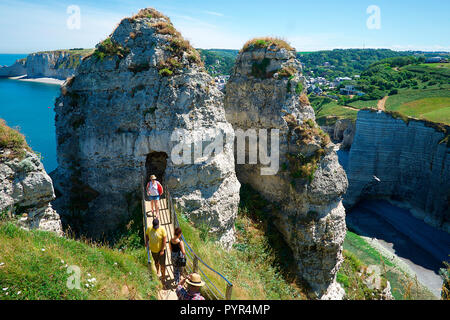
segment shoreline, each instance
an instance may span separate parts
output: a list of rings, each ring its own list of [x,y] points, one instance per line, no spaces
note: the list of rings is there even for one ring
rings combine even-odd
[[[46,84],[58,85],[60,86],[66,81],[53,78],[44,77],[40,78],[27,78],[25,74],[25,76],[9,77],[7,78],[13,80],[17,80],[29,82],[43,83]]]

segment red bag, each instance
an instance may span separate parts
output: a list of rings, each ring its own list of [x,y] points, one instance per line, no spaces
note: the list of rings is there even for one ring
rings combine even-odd
[[[158,192],[160,196],[163,194],[163,189],[162,185],[158,182]]]

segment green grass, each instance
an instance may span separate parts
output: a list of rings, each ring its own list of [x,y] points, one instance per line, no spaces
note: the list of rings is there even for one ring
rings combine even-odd
[[[125,48],[120,45],[111,39],[112,38],[107,38],[98,44],[95,50],[92,54],[99,60],[102,61],[106,57],[112,57],[116,56],[120,58],[121,59],[125,57],[130,51],[130,49],[125,47]]]
[[[357,115],[358,110],[350,109],[340,105],[335,101],[333,101],[324,104],[319,107],[315,107],[313,103],[313,108],[315,109],[316,115],[316,122],[320,125],[330,125],[335,123],[339,119],[351,119],[356,121]]]
[[[362,264],[367,265],[377,265],[381,267],[383,276],[391,283],[391,292],[396,300],[408,300],[412,299],[417,300],[427,300],[436,299],[430,291],[415,280],[405,273],[391,261],[382,255],[361,237],[351,231],[347,231],[346,237],[344,243],[344,250],[348,252]],[[361,289],[357,286],[350,290],[355,294],[361,296]],[[341,279],[341,283],[345,286],[343,282],[345,279],[342,275],[337,278]],[[344,272],[344,268],[340,273]]]
[[[38,231],[26,231],[18,227],[11,222],[0,222],[0,263],[4,263],[0,268],[0,299],[51,300],[57,300],[66,299],[70,300],[137,299],[156,299],[159,286],[156,275],[150,274],[147,267],[145,249],[121,251],[85,241],[78,241],[58,236],[50,232]],[[71,289],[66,285],[74,273],[68,273],[68,266],[79,266],[81,273],[80,289]],[[91,278],[95,278],[96,282],[88,282]]]
[[[6,157],[10,159],[15,157],[22,158],[25,156],[25,151],[30,149],[28,146],[24,136],[18,131],[13,129],[6,125],[6,122],[2,119],[0,119],[0,151],[7,149],[12,152]],[[2,155],[0,155],[0,160],[2,159]]]
[[[377,108],[378,100],[367,100],[369,101],[357,100],[359,101],[355,101],[348,104],[349,106],[360,109],[365,108]]]
[[[260,300],[273,299],[278,300],[305,299],[305,295],[295,277],[295,263],[291,252],[274,225],[270,223],[268,211],[274,210],[267,201],[263,200],[257,193],[247,186],[242,186],[241,191],[241,200],[238,217],[235,224],[237,235],[237,241],[231,250],[227,251],[220,247],[202,227],[194,227],[183,215],[179,214],[179,219],[184,236],[197,254],[210,266],[228,278],[233,284],[233,292],[232,299],[253,299]],[[226,284],[219,276],[203,268],[205,272],[222,292],[225,292]]]
[[[411,117],[424,119],[435,122],[450,124],[450,90],[440,89],[423,89],[421,90],[404,90],[399,92],[399,94],[389,97],[386,103],[386,111],[396,111]]]
[[[344,261],[337,275],[337,280],[343,287],[346,293],[345,299],[350,300],[371,300],[380,298],[380,292],[375,289],[370,289],[364,282],[364,278],[368,277],[367,266],[351,252],[343,250]],[[386,282],[385,278],[382,277],[383,288],[385,288]]]

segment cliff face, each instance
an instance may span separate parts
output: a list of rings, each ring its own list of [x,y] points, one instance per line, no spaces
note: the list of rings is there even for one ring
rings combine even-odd
[[[397,119],[386,113],[364,110],[359,112],[356,127],[356,134],[351,148],[348,169],[349,188],[345,197],[345,205],[352,206],[362,198],[371,197],[389,198],[406,201],[418,210],[417,214],[428,223],[450,232],[450,213],[449,209],[450,195],[450,168],[449,145],[445,139],[446,134],[432,126],[428,122],[410,119],[408,123],[401,119]],[[450,132],[448,126],[441,128]]]
[[[55,198],[52,181],[44,169],[43,165],[35,154],[27,151],[24,159],[16,158],[10,159],[7,157],[3,157],[8,151],[4,149],[0,149],[0,212],[9,212],[12,214],[20,215],[19,224],[23,227],[29,229],[39,229],[47,231],[52,231],[62,235],[62,228],[59,216],[49,203]]]
[[[11,77],[27,75],[27,78],[38,78],[45,77],[65,80],[69,77],[73,76],[83,57],[88,54],[89,50],[73,51],[75,50],[60,50],[54,51],[33,53],[28,55],[27,58],[18,60],[11,66],[0,66],[0,77]]]
[[[196,156],[193,163],[190,153],[186,151],[187,161],[180,162],[180,140],[184,138],[190,152],[192,142],[197,146],[208,145],[201,140],[208,135],[213,137],[229,135],[233,139],[232,126],[226,121],[221,92],[215,87],[213,79],[204,71],[197,53],[173,27],[168,18],[153,9],[144,9],[136,16],[122,20],[110,37],[98,45],[95,52],[83,60],[74,77],[68,80],[62,88],[62,94],[56,101],[56,129],[58,141],[58,168],[54,174],[56,189],[62,194],[55,203],[68,223],[78,220],[82,231],[94,237],[113,234],[119,225],[129,220],[133,210],[140,210],[141,178],[154,174],[166,182],[177,202],[194,222],[205,223],[225,245],[230,245],[234,239],[233,225],[237,212],[240,185],[235,175],[232,149],[229,145],[209,157]]]
[[[28,78],[36,78],[43,77],[54,78],[62,80],[74,75],[76,67],[81,63],[82,55],[72,53],[64,51],[52,51],[50,52],[35,53],[28,55],[26,65],[26,73]]]
[[[12,77],[21,76],[26,74],[26,59],[21,59],[16,61],[13,65],[9,66],[0,66],[0,77]]]
[[[304,94],[304,79],[301,74],[301,64],[295,57],[295,49],[290,50],[273,44],[262,48],[255,46],[242,50],[238,57],[234,71],[226,87],[225,106],[227,118],[233,125],[234,129],[279,129],[280,171],[270,175],[261,175],[261,169],[268,166],[259,164],[236,164],[236,171],[240,182],[249,184],[266,198],[281,207],[276,217],[276,224],[291,248],[297,261],[299,276],[310,285],[312,293],[324,299],[330,298],[337,299],[342,298],[343,291],[336,282],[336,274],[342,261],[342,244],[346,233],[345,212],[341,199],[347,188],[346,174],[338,162],[337,156],[329,139],[318,127],[314,120],[314,112]],[[269,155],[276,151],[269,146]],[[245,150],[247,159],[249,150]]]

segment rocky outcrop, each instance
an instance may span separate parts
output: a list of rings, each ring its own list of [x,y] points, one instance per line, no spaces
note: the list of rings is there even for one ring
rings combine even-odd
[[[83,55],[69,52],[70,51],[50,51],[48,52],[41,52],[28,55],[26,65],[26,73],[28,78],[38,78],[45,77],[63,80],[74,75],[76,69],[80,63]]]
[[[91,236],[113,235],[121,224],[128,222],[141,197],[141,178],[154,174],[166,183],[175,201],[194,222],[206,224],[222,243],[228,246],[234,241],[234,222],[237,212],[240,185],[235,174],[232,148],[228,143],[223,150],[216,150],[211,156],[196,153],[191,157],[191,146],[195,144],[195,150],[208,145],[207,140],[228,136],[234,137],[232,127],[226,120],[223,105],[223,95],[216,87],[212,78],[205,72],[198,54],[174,28],[169,19],[153,9],[143,9],[134,17],[123,19],[108,39],[98,45],[94,53],[83,60],[74,77],[69,79],[61,89],[62,93],[55,104],[58,160],[58,168],[53,175],[56,187],[60,195],[55,204],[67,223],[78,221],[83,232]]]
[[[349,166],[348,170],[349,188],[345,197],[345,204],[350,207],[363,198],[383,198],[406,201],[414,208],[413,212],[432,226],[438,227],[450,232],[450,213],[449,209],[450,195],[450,184],[449,127],[424,121],[397,117],[396,115],[374,110],[363,110],[358,113],[356,125],[356,135],[350,151]]]
[[[333,125],[325,126],[321,126],[322,129],[329,134],[332,139],[333,143],[340,143],[340,149],[345,150],[349,150],[353,142],[354,137],[356,130],[356,126],[354,121],[350,119],[338,119]]]
[[[304,93],[304,79],[301,73],[301,63],[296,59],[295,50],[279,40],[261,40],[257,39],[246,45],[237,58],[235,69],[226,87],[225,108],[228,120],[232,123],[235,130],[262,129],[279,130],[279,149],[275,146],[269,148],[269,155],[279,150],[280,170],[269,174],[261,172],[267,165],[260,164],[236,164],[236,172],[240,182],[249,184],[267,199],[277,204],[280,209],[276,217],[276,224],[292,250],[297,261],[299,276],[308,283],[312,294],[323,299],[341,299],[344,292],[336,282],[336,274],[342,261],[342,244],[346,233],[345,212],[341,197],[347,189],[346,174],[340,165],[329,138],[316,124],[314,113]],[[244,151],[248,160],[250,146]],[[252,144],[256,146],[256,139]]]
[[[11,159],[5,156],[9,151],[2,149],[0,156],[0,212],[9,212],[9,214],[19,216],[19,224],[26,229],[37,229],[54,232],[58,234],[62,235],[62,228],[59,216],[49,203],[55,198],[52,182],[39,159],[34,153],[27,151],[23,159],[16,157]]]
[[[16,61],[13,65],[9,66],[0,66],[0,77],[12,77],[21,76],[26,74],[26,59],[21,59]]]
[[[355,135],[356,127],[355,122],[349,119],[340,119],[338,120],[337,120],[334,126],[333,135],[333,141],[342,142],[341,148],[345,150],[349,150],[353,142],[354,136]]]

